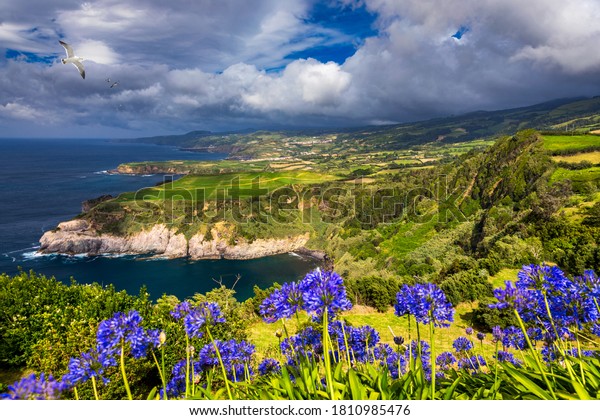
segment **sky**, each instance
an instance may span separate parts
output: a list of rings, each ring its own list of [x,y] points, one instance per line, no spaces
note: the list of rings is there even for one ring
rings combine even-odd
[[[183,133],[194,130],[222,131],[316,127],[342,127],[399,123],[471,112],[525,106],[557,98],[600,95],[600,0],[287,0],[0,0],[0,137],[135,137]],[[66,55],[58,40],[69,42],[87,70],[83,80],[74,66],[59,61]]]

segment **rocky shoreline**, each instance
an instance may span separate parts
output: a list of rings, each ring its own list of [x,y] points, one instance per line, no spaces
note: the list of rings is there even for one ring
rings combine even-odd
[[[193,260],[208,259],[221,259],[246,260],[292,252],[326,262],[328,257],[322,252],[305,248],[309,238],[309,233],[285,238],[257,239],[249,242],[239,238],[232,242],[230,238],[215,229],[211,230],[211,238],[206,238],[204,234],[199,233],[188,239],[182,234],[173,231],[163,224],[154,225],[151,229],[145,230],[126,236],[120,236],[109,234],[102,234],[93,229],[86,220],[77,219],[60,223],[56,229],[45,232],[40,240],[41,246],[39,252],[47,254],[54,253],[71,255],[86,254],[90,256],[112,254],[149,254],[170,258],[188,258]]]

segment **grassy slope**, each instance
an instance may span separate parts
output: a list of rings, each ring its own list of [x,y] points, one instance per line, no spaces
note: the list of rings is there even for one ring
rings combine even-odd
[[[575,153],[578,151],[588,149],[592,147],[600,147],[600,136],[594,135],[575,135],[571,136],[551,135],[544,135],[544,148],[553,153],[566,151]]]
[[[149,200],[161,200],[173,198],[177,200],[188,199],[200,199],[202,191],[206,199],[213,199],[226,191],[231,194],[235,188],[239,187],[241,196],[248,197],[256,197],[285,186],[292,185],[308,185],[321,183],[338,179],[335,175],[304,171],[283,171],[281,172],[265,172],[257,173],[249,172],[214,175],[188,175],[168,185],[144,189],[142,194],[147,195]],[[116,202],[127,202],[133,200],[136,193],[129,192],[119,196]]]

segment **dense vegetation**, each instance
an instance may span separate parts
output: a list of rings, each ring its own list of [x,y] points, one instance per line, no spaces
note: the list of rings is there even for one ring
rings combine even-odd
[[[239,303],[233,291],[223,288],[181,302],[172,296],[163,296],[153,303],[143,289],[136,297],[99,285],[62,284],[32,273],[0,277],[0,365],[3,384],[27,372],[48,372],[58,378],[76,368],[93,368],[79,385],[60,390],[64,398],[143,398],[159,395],[218,398],[597,398],[600,366],[595,359],[580,356],[597,349],[597,278],[589,270],[600,270],[600,136],[587,133],[600,124],[594,114],[600,106],[599,98],[548,104],[530,108],[431,121],[424,123],[332,133],[235,133],[218,137],[205,133],[187,136],[180,144],[187,147],[204,147],[214,140],[215,149],[257,159],[214,162],[146,162],[123,165],[122,170],[134,173],[157,172],[189,174],[177,180],[101,202],[81,216],[101,233],[128,234],[164,222],[188,238],[201,231],[208,240],[215,233],[232,242],[310,233],[308,247],[325,251],[343,279],[344,307],[366,308],[350,312],[339,310],[335,320],[320,316],[316,307],[294,315],[294,322],[266,340],[263,335],[276,332],[261,320],[266,315],[264,303],[290,292],[292,285],[275,285],[267,290],[255,289],[255,298]],[[447,329],[428,330],[432,322],[421,322],[420,338],[413,343],[420,321],[409,304],[395,318],[392,307],[398,312],[399,291],[412,296],[423,287],[456,309],[454,323]],[[98,371],[99,332],[110,323],[149,333],[141,338],[145,348],[128,347],[127,374],[119,363],[108,363]],[[544,290],[559,299],[543,325],[535,325],[528,308],[518,307],[506,296],[529,295],[529,290]],[[527,271],[519,276],[521,286],[494,292],[509,272],[531,264],[542,264],[535,285],[526,282]],[[567,283],[586,299],[585,308],[577,298],[565,303],[554,295]],[[588,317],[557,335],[557,323],[566,312]],[[182,320],[198,309],[200,319],[227,322],[204,322],[192,335]],[[543,127],[547,132],[526,130],[496,139],[468,140],[527,126]],[[193,356],[211,359],[198,365],[198,378],[187,374]],[[483,338],[464,337],[454,346],[466,326],[477,329]],[[222,359],[233,351],[248,356],[244,360]],[[499,328],[514,341],[505,343],[497,336]],[[434,355],[442,357],[437,373],[444,371],[437,381]],[[327,319],[345,331],[330,331]],[[395,342],[391,330],[408,339]],[[308,288],[292,296],[312,296]],[[40,377],[29,377],[29,384],[39,384]],[[501,353],[513,346],[520,354]],[[168,376],[180,378],[167,387]],[[371,326],[359,327],[368,316]],[[157,332],[165,332],[166,346]]]
[[[333,272],[313,271],[301,281],[278,286],[259,304],[259,311],[265,323],[281,323],[278,346],[271,351],[257,353],[255,345],[245,340],[242,314],[253,305],[238,305],[225,288],[179,303],[165,297],[154,305],[145,305],[143,297],[134,298],[132,303],[144,306],[145,318],[135,309],[116,313],[99,323],[95,333],[79,329],[68,334],[67,340],[87,350],[67,350],[59,340],[45,341],[41,327],[34,322],[20,332],[14,325],[2,331],[22,338],[33,331],[40,343],[29,344],[38,351],[46,351],[51,362],[64,364],[53,369],[47,364],[45,373],[29,375],[9,386],[2,396],[9,399],[52,398],[138,398],[320,399],[597,399],[600,395],[600,366],[596,351],[600,331],[599,280],[592,271],[570,278],[556,267],[530,265],[523,267],[515,283],[507,281],[505,287],[494,290],[495,300],[489,309],[511,312],[516,323],[503,328],[494,326],[491,337],[468,326],[459,337],[445,338],[452,343],[451,351],[441,351],[438,345],[442,332],[454,322],[455,310],[441,289],[430,282],[401,287],[394,302],[396,318],[416,321],[412,335],[394,335],[392,344],[382,343],[379,331],[368,325],[354,326],[342,317],[351,306],[341,277]],[[34,282],[41,280],[49,290],[52,282],[24,273],[12,279],[4,277],[1,282],[9,288],[14,282],[28,293],[36,292]],[[57,313],[69,306],[66,301],[29,314],[45,314],[47,329],[56,327],[48,312]],[[13,324],[24,324],[26,317],[18,313]],[[70,290],[77,292],[79,287],[71,284]],[[102,295],[102,290],[95,289],[93,295]],[[91,321],[95,314],[89,313],[86,321]]]

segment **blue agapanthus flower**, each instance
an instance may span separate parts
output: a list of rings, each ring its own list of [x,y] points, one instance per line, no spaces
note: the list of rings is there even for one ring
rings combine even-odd
[[[106,369],[117,364],[116,358],[111,353],[94,350],[95,351],[84,352],[78,357],[71,358],[68,364],[68,372],[62,377],[62,381],[72,387],[86,382],[93,377],[101,379],[104,383],[108,383],[108,379],[104,377]]]
[[[291,317],[304,307],[304,295],[297,282],[284,283],[280,288],[273,291],[272,294],[261,303],[259,311],[265,322],[272,323],[280,319],[286,319]]]
[[[436,285],[431,282],[426,284],[417,284],[411,287],[404,285],[401,290],[397,295],[395,310],[396,315],[401,316],[406,314],[413,315],[417,321],[422,324],[427,324],[432,323],[437,327],[449,327],[453,320],[454,310],[441,289]]]
[[[504,289],[497,289],[493,292],[499,302],[490,306],[497,309],[507,308],[515,309],[524,322],[531,324],[543,331],[550,332],[557,330],[559,334],[545,334],[544,340],[549,341],[562,340],[564,334],[572,335],[566,331],[581,330],[589,326],[591,328],[600,321],[600,312],[597,305],[600,294],[600,283],[593,271],[586,271],[583,276],[570,279],[557,267],[542,265],[529,265],[523,267],[514,286],[508,281]]]
[[[461,336],[454,340],[453,345],[453,347],[457,353],[463,352],[467,352],[473,348],[473,342],[469,339],[465,337]]]
[[[522,366],[522,361],[516,358],[515,357],[512,353],[504,351],[499,351],[498,350],[497,355],[493,356],[500,362],[504,362],[513,364],[516,368]]]
[[[346,294],[346,290],[342,279],[337,273],[328,271],[322,271],[318,269],[307,274],[304,279],[300,282],[299,287],[303,294],[304,302],[304,308],[307,312],[312,313],[318,318],[321,318],[326,309],[330,318],[342,311],[351,309],[352,305]]]
[[[199,352],[199,362],[202,372],[220,366],[219,357],[215,349],[215,344],[227,373],[229,379],[236,381],[245,380],[247,376],[253,374],[251,366],[252,357],[255,350],[255,346],[244,341],[239,342],[233,339],[228,341],[216,340],[205,345]]]
[[[220,323],[224,323],[225,319],[222,315],[218,304],[213,302],[202,302],[199,306],[192,308],[188,314],[184,317],[184,327],[189,337],[196,337],[198,338],[202,337],[207,327]]]
[[[437,356],[436,359],[436,364],[439,368],[440,370],[444,371],[450,369],[457,361],[457,360],[454,355],[450,352],[443,352]]]
[[[55,380],[52,375],[46,375],[43,373],[38,377],[35,373],[21,379],[8,387],[8,392],[0,394],[0,399],[7,400],[51,400],[60,398],[61,395],[66,389],[65,385],[60,381]]]
[[[261,376],[273,375],[277,375],[281,373],[281,367],[280,363],[276,360],[272,358],[266,358],[260,363],[258,367],[258,371]]]
[[[485,334],[482,332],[477,332],[476,336],[479,341],[483,341],[485,338]]]
[[[405,356],[397,353],[392,347],[387,344],[380,343],[373,350],[374,361],[379,361],[380,365],[387,367],[389,374],[393,379],[397,379],[401,375],[406,374],[407,362]]]
[[[494,343],[501,342],[504,336],[504,332],[502,328],[499,326],[494,326],[492,329],[492,335],[493,339],[492,340]]]
[[[171,397],[180,397],[185,393],[186,389],[187,360],[184,359],[177,362],[172,369],[170,379],[166,386],[167,394]],[[192,361],[190,368],[190,375],[193,371],[196,375],[202,372],[202,367],[199,361]]]
[[[486,366],[486,362],[482,355],[473,355],[472,356],[463,358],[458,361],[458,368],[465,370],[473,374],[480,372],[483,366]]]
[[[299,358],[316,358],[320,359],[323,353],[322,338],[321,332],[310,326],[298,332],[298,334],[282,339],[280,346],[283,355],[287,357],[289,365],[295,365]]]
[[[502,343],[505,348],[514,348],[520,350],[527,348],[527,343],[524,335],[521,329],[514,326],[509,326],[504,330],[504,334],[502,339]]]
[[[158,346],[160,342],[159,337],[160,331],[156,330],[150,330],[146,331],[141,325],[142,319],[137,311],[133,310],[126,314],[118,312],[112,318],[102,321],[99,325],[97,333],[97,349],[99,354],[108,359],[119,352],[121,347],[128,344],[134,358],[141,358],[146,356],[147,350]]]
[[[351,353],[358,362],[366,362],[372,355],[373,348],[379,343],[380,337],[378,332],[373,327],[366,325],[361,327],[347,327],[347,333],[349,337],[348,343],[351,349]]]
[[[179,320],[183,318],[188,314],[189,314],[192,308],[190,303],[189,301],[185,301],[176,305],[174,309],[170,312],[171,316],[176,320]]]

